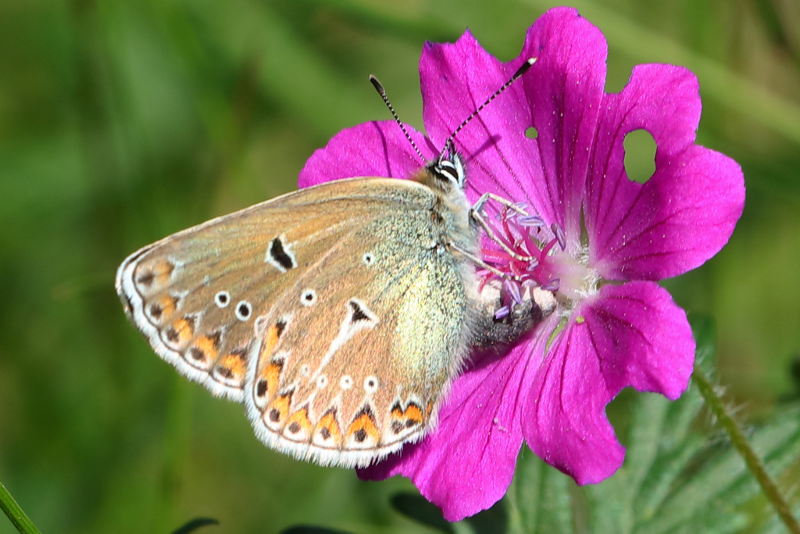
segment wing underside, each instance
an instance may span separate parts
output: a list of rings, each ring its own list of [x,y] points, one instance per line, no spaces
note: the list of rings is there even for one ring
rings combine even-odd
[[[436,198],[429,188],[406,180],[367,178],[331,182],[280,197],[170,236],[131,255],[118,269],[117,289],[132,319],[157,353],[185,375],[222,397],[243,401],[258,437],[270,447],[301,457],[332,465],[364,465],[422,436],[434,419],[439,396],[463,356],[466,304],[463,265],[437,244],[438,230],[430,214]]]

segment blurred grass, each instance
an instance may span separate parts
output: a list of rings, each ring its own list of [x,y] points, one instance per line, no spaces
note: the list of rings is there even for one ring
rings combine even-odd
[[[416,64],[423,39],[454,40],[468,25],[485,47],[504,60],[516,56],[527,26],[551,4],[537,0],[493,3],[419,0],[390,6],[376,0],[121,2],[13,0],[0,4],[0,214],[0,292],[6,300],[0,326],[0,477],[44,532],[165,532],[202,517],[221,522],[198,530],[229,532],[274,531],[292,524],[318,524],[358,532],[430,532],[390,510],[389,495],[412,487],[404,480],[365,485],[346,470],[324,469],[296,462],[261,447],[238,406],[208,397],[200,387],[185,382],[155,356],[125,319],[112,289],[115,267],[131,250],[184,227],[292,189],[305,159],[339,129],[387,114],[365,77],[378,74],[406,122],[422,127]],[[788,370],[800,357],[800,240],[798,234],[800,147],[800,6],[790,0],[683,0],[659,4],[622,0],[573,2],[610,40],[608,90],[620,90],[634,63],[659,61],[683,64],[698,74],[705,105],[698,140],[737,159],[746,171],[748,195],[746,210],[729,246],[706,266],[667,284],[683,307],[713,315],[718,322],[721,378],[752,419],[764,416],[785,398],[800,396],[800,386]],[[647,168],[651,154],[644,151],[625,160],[635,168]],[[12,528],[0,518],[0,533]]]

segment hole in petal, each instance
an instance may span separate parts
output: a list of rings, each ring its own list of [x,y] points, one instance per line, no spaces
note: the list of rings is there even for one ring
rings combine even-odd
[[[625,154],[624,159],[624,165],[628,178],[634,182],[643,183],[647,182],[653,174],[655,170],[655,162],[656,144],[651,134],[647,131],[643,129],[638,129],[630,132],[625,136],[623,145]]]
[[[535,127],[531,126],[525,130],[525,136],[530,139],[534,139],[538,138],[538,131]]]

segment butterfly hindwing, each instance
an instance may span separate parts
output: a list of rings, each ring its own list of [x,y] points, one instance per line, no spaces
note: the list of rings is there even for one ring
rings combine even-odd
[[[317,255],[319,263],[299,277],[293,287],[287,287],[258,321],[263,331],[251,357],[244,403],[257,435],[271,448],[320,463],[344,466],[364,466],[400,448],[404,442],[419,440],[434,422],[438,403],[464,352],[467,299],[461,263],[436,245],[426,196],[432,193],[421,189],[401,204],[387,205],[376,218],[360,221],[341,234],[339,242]]]

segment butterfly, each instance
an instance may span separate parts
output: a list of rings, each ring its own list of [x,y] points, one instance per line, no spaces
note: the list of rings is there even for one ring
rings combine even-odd
[[[479,226],[464,191],[467,174],[461,156],[451,147],[455,131],[442,153],[407,180],[378,177],[358,177],[328,182],[284,195],[171,235],[130,255],[118,268],[115,287],[129,316],[159,356],[216,395],[243,403],[257,437],[272,449],[324,465],[348,467],[368,465],[425,436],[435,425],[437,412],[450,383],[463,367],[473,346],[515,339],[553,308],[552,296],[538,288],[508,317],[498,321],[499,291],[494,287],[481,288],[475,265],[491,268],[479,259]]]

